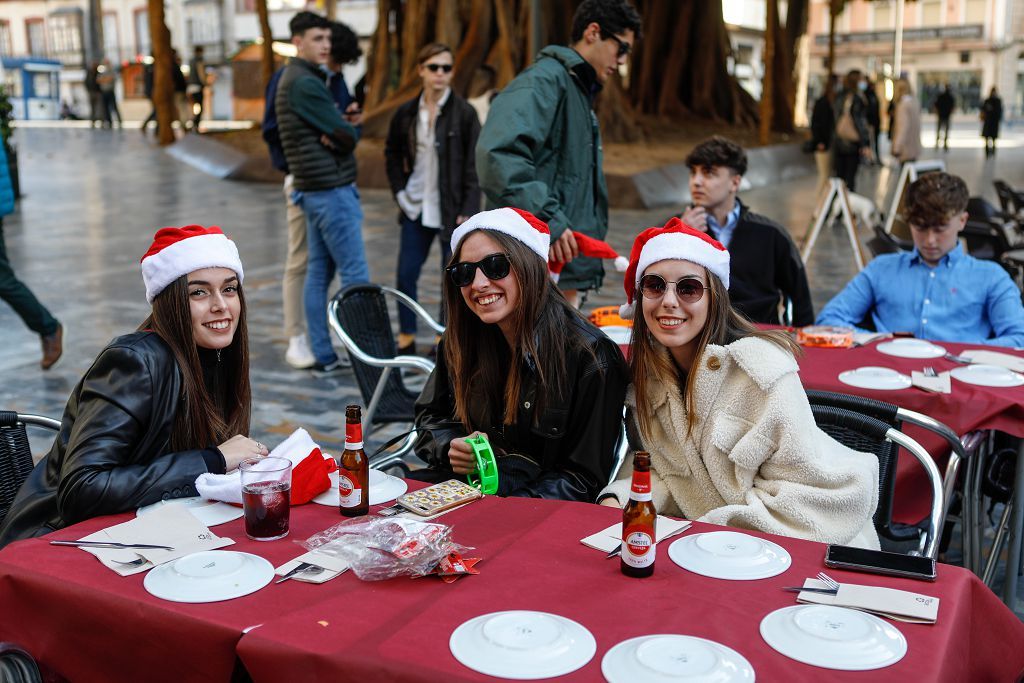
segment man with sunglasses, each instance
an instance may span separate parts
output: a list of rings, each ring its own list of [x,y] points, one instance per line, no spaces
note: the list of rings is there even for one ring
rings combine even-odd
[[[792,326],[812,325],[814,318],[813,304],[803,262],[792,239],[784,227],[769,219],[753,212],[739,200],[737,195],[747,167],[747,157],[742,147],[723,137],[715,136],[703,142],[693,149],[685,161],[690,173],[689,187],[693,204],[680,215],[684,223],[709,234],[725,246],[730,253],[732,277],[728,292],[733,306],[755,323],[776,324],[783,322],[780,316],[780,303],[788,299],[792,306]]]
[[[477,146],[476,161],[481,185],[491,206],[515,206],[529,211],[548,224],[552,237],[549,258],[565,264],[558,284],[573,304],[578,290],[599,288],[605,276],[601,259],[580,256],[572,230],[604,241],[608,227],[608,199],[602,164],[602,150],[598,120],[592,108],[594,97],[626,61],[641,30],[641,19],[628,0],[583,0],[573,18],[570,46],[550,45],[542,50],[534,63],[515,78],[493,101]]]
[[[442,43],[431,43],[418,53],[418,71],[422,86],[420,94],[399,107],[391,120],[385,147],[386,169],[391,188],[399,207],[400,241],[397,269],[397,288],[417,300],[417,282],[435,236],[440,239],[442,270],[450,258],[449,242],[454,228],[479,211],[480,196],[474,154],[480,127],[476,111],[450,88],[453,75],[453,54],[451,48]],[[417,318],[406,306],[398,305],[399,319],[398,354],[414,356]],[[445,323],[443,304],[440,310],[440,322]]]

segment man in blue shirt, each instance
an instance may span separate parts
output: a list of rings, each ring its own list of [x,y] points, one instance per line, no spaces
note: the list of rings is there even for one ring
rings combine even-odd
[[[291,200],[294,178],[291,174],[281,144],[275,101],[279,81],[285,68],[281,68],[272,77],[267,86],[265,97],[265,109],[262,127],[262,135],[267,144],[272,165],[286,174],[284,185],[288,231],[288,242],[283,281],[283,297],[284,331],[289,341],[285,356],[286,363],[297,369],[313,367],[316,362],[307,340],[303,296],[308,259],[306,219],[302,209]],[[330,25],[330,51],[327,61],[327,87],[339,112],[344,113],[347,121],[358,128],[361,117],[360,108],[350,94],[342,72],[343,67],[358,60],[362,53],[356,34],[345,24],[333,21]],[[347,364],[347,358],[341,358],[342,365]]]
[[[817,320],[817,324],[857,326],[869,316],[876,330],[883,332],[908,332],[923,339],[1015,347],[1024,346],[1024,309],[1019,291],[1007,273],[995,262],[979,260],[965,253],[959,245],[959,234],[967,222],[968,189],[961,178],[942,172],[925,174],[908,188],[906,213],[915,246],[912,252],[878,256],[824,307]]]

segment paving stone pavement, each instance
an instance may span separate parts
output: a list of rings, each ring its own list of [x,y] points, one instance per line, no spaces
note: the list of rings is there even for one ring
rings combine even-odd
[[[219,225],[237,241],[245,267],[252,359],[253,413],[252,436],[273,445],[301,425],[328,450],[339,448],[344,436],[344,405],[361,400],[350,373],[322,380],[288,367],[283,359],[286,342],[281,327],[281,284],[285,246],[284,204],[280,186],[216,180],[176,160],[133,130],[97,130],[77,128],[25,128],[17,130],[23,198],[18,212],[3,221],[8,254],[16,272],[65,325],[65,357],[50,371],[39,370],[39,341],[6,306],[0,306],[0,406],[4,408],[59,417],[69,393],[109,339],[135,329],[148,313],[138,262],[158,227],[196,223]],[[1007,140],[994,160],[985,161],[974,124],[956,127],[947,161],[949,169],[964,176],[973,192],[996,202],[991,180],[1000,177],[1017,187],[1024,187],[1024,132],[1007,127]],[[397,255],[397,212],[389,193],[378,190],[363,191],[365,241],[373,280],[392,285]],[[814,204],[815,175],[811,174],[794,181],[742,193],[741,198],[755,210],[779,221],[800,241],[807,230]],[[856,272],[843,229],[826,226],[808,266],[816,311]],[[644,211],[612,210],[608,241],[626,255],[634,235],[643,228],[660,224],[681,206]],[[437,310],[441,280],[436,245],[420,282],[421,299],[431,312]],[[882,200],[893,180],[894,168],[864,168],[859,180],[861,193]],[[622,303],[621,274],[609,272],[604,289],[589,300],[588,307]],[[48,447],[48,435],[34,436],[33,447],[39,457]],[[433,337],[424,332],[419,340],[421,352],[428,350]],[[935,129],[925,123],[925,139]],[[926,145],[924,158],[936,154]]]

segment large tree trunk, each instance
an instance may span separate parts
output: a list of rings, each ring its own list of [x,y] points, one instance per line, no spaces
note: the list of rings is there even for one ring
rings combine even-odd
[[[153,53],[154,65],[153,103],[157,113],[158,137],[159,144],[166,145],[174,143],[176,138],[171,123],[178,119],[174,97],[174,86],[171,68],[179,68],[173,58],[169,31],[165,22],[163,0],[148,0],[148,19]]]
[[[766,19],[765,40],[763,50],[764,71],[760,104],[759,137],[760,144],[764,145],[768,144],[773,121],[773,113],[777,97],[776,93],[778,80],[775,73],[779,60],[775,55],[782,51],[777,49],[778,44],[779,24],[777,0],[766,0]]]
[[[267,4],[267,0],[256,0],[256,5],[263,43],[261,47],[261,76],[264,89],[265,90],[273,74],[274,70],[273,35],[270,28]]]

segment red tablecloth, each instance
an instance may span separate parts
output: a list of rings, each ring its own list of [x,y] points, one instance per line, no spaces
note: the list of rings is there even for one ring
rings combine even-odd
[[[936,394],[913,388],[895,391],[872,390],[849,386],[839,381],[838,376],[842,371],[867,366],[888,367],[908,375],[914,370],[920,371],[927,365],[939,372],[962,366],[944,358],[928,359],[907,359],[882,354],[876,350],[877,342],[866,346],[847,349],[806,348],[804,357],[799,359],[801,380],[805,388],[838,392],[878,399],[927,415],[945,424],[960,436],[976,430],[998,430],[1017,436],[1024,436],[1024,387],[1008,388],[994,388],[971,385],[952,379],[952,394]],[[894,503],[894,517],[901,521],[914,522],[927,516],[930,504],[930,491],[923,471],[911,457],[901,457],[897,473],[897,493]],[[921,443],[936,459],[940,468],[944,468],[949,451],[946,441],[923,429],[907,425],[906,432]],[[967,349],[986,348],[980,345],[940,342],[940,346],[955,354]],[[1024,353],[1002,348],[988,347],[992,350],[1024,357]]]
[[[770,649],[759,636],[759,622],[770,611],[796,603],[794,594],[778,590],[824,570],[822,544],[770,536],[792,554],[794,566],[780,576],[758,581],[721,581],[698,576],[675,566],[667,556],[667,542],[659,551],[655,576],[640,580],[623,577],[615,560],[605,560],[603,554],[580,544],[577,540],[620,519],[616,510],[586,504],[524,499],[487,498],[439,519],[453,526],[456,541],[477,547],[470,555],[483,557],[480,576],[468,576],[449,586],[429,578],[365,583],[348,573],[323,586],[295,584],[291,590],[306,607],[270,620],[243,636],[237,652],[255,681],[309,680],[466,681],[494,680],[466,669],[452,657],[448,645],[451,632],[467,619],[493,611],[519,609],[550,611],[580,622],[594,634],[598,645],[594,660],[565,680],[601,681],[600,660],[611,647],[625,639],[650,633],[681,633],[712,639],[734,648],[750,660],[760,681],[836,680],[953,681],[1014,680],[1024,668],[1024,626],[971,572],[941,564],[937,583],[833,571],[837,580],[888,586],[939,596],[942,601],[936,626],[894,623],[910,642],[907,657],[892,667],[864,674],[828,671],[795,662]],[[695,522],[695,532],[720,528]]]

